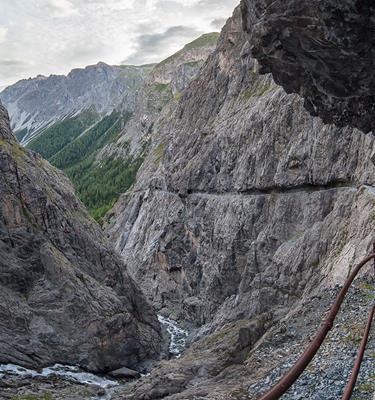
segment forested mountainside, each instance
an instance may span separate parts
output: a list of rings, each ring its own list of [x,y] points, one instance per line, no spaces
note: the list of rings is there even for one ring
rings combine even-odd
[[[17,102],[22,111],[22,115],[26,114],[29,103],[24,103],[24,99],[30,96],[42,98],[44,102],[50,101],[51,113],[55,113],[53,125],[48,124],[50,116],[43,120],[43,128],[36,133],[31,132],[27,138],[36,135],[36,139],[28,139],[26,146],[37,152],[67,174],[72,181],[81,199],[95,219],[100,220],[112,207],[121,193],[126,191],[134,183],[137,172],[147,152],[149,139],[147,133],[155,118],[168,103],[175,101],[198,71],[210,53],[214,50],[219,33],[210,33],[202,36],[187,45],[178,52],[155,66],[135,67],[110,67],[101,63],[96,66],[74,71],[66,77],[59,77],[65,86],[69,82],[76,92],[78,87],[84,95],[80,94],[78,103],[73,99],[58,106],[62,94],[55,93],[59,86],[55,83],[56,77],[46,78],[44,85],[36,86],[39,79],[20,82],[4,91],[0,96],[13,111],[13,102]],[[32,98],[31,103],[37,115],[44,105]],[[17,125],[19,117],[18,113],[11,113],[12,124]],[[85,105],[81,106],[81,95],[85,100]]]
[[[37,368],[58,363],[81,366],[93,371],[108,371],[124,366],[134,366],[157,359],[163,353],[165,344],[156,315],[128,274],[123,264],[108,244],[98,225],[90,218],[81,202],[76,198],[72,186],[66,177],[39,156],[21,147],[11,133],[8,116],[4,108],[0,105],[0,233],[1,237],[0,246],[0,364],[12,363],[24,366]]]
[[[267,388],[267,383],[259,386],[254,383],[270,380],[272,371],[287,354],[271,362],[262,352],[269,357],[289,341],[297,353],[308,337],[302,321],[309,321],[309,329],[315,327],[333,296],[335,285],[344,283],[350,266],[370,249],[374,237],[372,229],[374,206],[374,166],[370,159],[375,146],[373,137],[352,129],[326,125],[308,114],[300,97],[286,94],[273,80],[271,75],[259,75],[257,62],[251,55],[252,44],[242,22],[247,18],[246,7],[237,9],[223,30],[216,50],[176,104],[166,109],[153,125],[150,135],[151,149],[138,174],[136,184],[115,206],[107,226],[108,235],[129,267],[130,273],[159,311],[197,330],[191,339],[195,341],[182,358],[160,366],[148,376],[121,392],[117,399],[165,398],[172,399],[206,398],[211,399],[254,398]],[[348,316],[348,325],[358,323],[354,314]],[[302,389],[301,398],[308,398],[308,388]],[[293,326],[293,332],[283,331],[281,326]],[[358,291],[356,299],[367,295]]]

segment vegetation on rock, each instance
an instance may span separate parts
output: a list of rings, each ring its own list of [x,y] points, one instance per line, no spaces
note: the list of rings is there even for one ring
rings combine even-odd
[[[46,129],[44,133],[29,143],[28,148],[41,154],[44,158],[49,159],[52,157],[80,135],[87,129],[97,122],[99,118],[98,114],[93,111],[86,111],[74,117],[64,119],[54,124],[50,127]]]

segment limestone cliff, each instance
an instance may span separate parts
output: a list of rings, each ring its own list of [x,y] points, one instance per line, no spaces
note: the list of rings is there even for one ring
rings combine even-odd
[[[362,253],[372,238],[370,231],[361,225],[371,216],[371,212],[356,216],[359,201],[371,209],[373,193],[370,187],[374,182],[374,169],[369,156],[374,148],[374,139],[357,132],[324,125],[320,119],[310,117],[297,96],[287,94],[273,82],[271,76],[260,76],[256,71],[256,63],[250,54],[250,46],[242,26],[241,14],[238,10],[224,29],[217,49],[198,76],[183,95],[172,115],[163,114],[152,130],[153,148],[139,174],[136,186],[116,207],[109,234],[129,266],[131,273],[158,307],[167,309],[178,317],[201,325],[218,318],[230,321],[269,310],[271,306],[288,307],[323,279],[346,274],[340,271],[341,259],[350,260]]]

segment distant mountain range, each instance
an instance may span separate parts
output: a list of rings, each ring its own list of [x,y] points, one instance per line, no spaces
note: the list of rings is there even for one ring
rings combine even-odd
[[[8,109],[10,114],[12,127],[22,144],[27,144],[57,122],[74,117],[90,109],[93,123],[122,104],[131,111],[134,106],[137,91],[143,82],[145,77],[151,70],[152,66],[111,66],[99,61],[98,64],[81,69],[74,69],[66,76],[53,75],[46,77],[41,75],[32,79],[22,80],[13,85],[6,88],[0,95],[2,101]]]

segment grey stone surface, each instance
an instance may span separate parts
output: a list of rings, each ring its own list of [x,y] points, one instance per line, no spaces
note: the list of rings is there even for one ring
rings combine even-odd
[[[124,367],[110,372],[109,375],[114,378],[125,379],[137,379],[141,377],[141,374],[138,372],[134,370],[129,369],[129,368]]]
[[[287,308],[324,279],[327,283],[344,278],[344,260],[349,261],[364,253],[373,238],[370,227],[364,224],[371,221],[374,175],[374,167],[370,159],[374,146],[373,138],[352,130],[323,125],[319,118],[312,118],[304,109],[299,96],[288,95],[267,76],[261,76],[254,71],[256,63],[250,54],[250,47],[243,29],[239,9],[224,29],[218,48],[182,96],[180,102],[161,115],[152,130],[152,148],[138,176],[137,182],[132,191],[123,196],[115,208],[107,232],[128,265],[131,273],[158,309],[167,308],[172,317],[200,326],[214,322],[214,327],[241,318],[251,318],[274,307]]]
[[[84,207],[75,195],[72,186],[66,177],[37,155],[24,149],[17,143],[10,130],[8,115],[1,105],[0,110],[0,363],[11,363],[33,368],[51,365],[57,363],[80,366],[92,371],[109,371],[124,366],[132,367],[158,360],[166,346],[156,315],[128,274],[124,265],[108,244],[100,228],[89,216]]]
[[[112,398],[118,400],[152,400],[161,398],[171,400],[256,400],[281,378],[303,352],[318,329],[339,288],[337,287],[311,296],[300,303],[298,307],[290,310],[287,316],[271,327],[267,315],[251,321],[242,320],[224,327],[221,331],[200,340],[192,345],[183,358],[162,363],[148,376],[121,389]],[[359,280],[351,290],[326,341],[309,367],[300,378],[281,399],[294,400],[298,399],[331,400],[340,398],[354,363],[359,340],[367,319],[368,312],[374,297],[374,281]],[[370,400],[375,387],[372,374],[374,340],[371,336],[354,395],[358,400]],[[247,341],[240,341],[244,329],[251,334]]]

